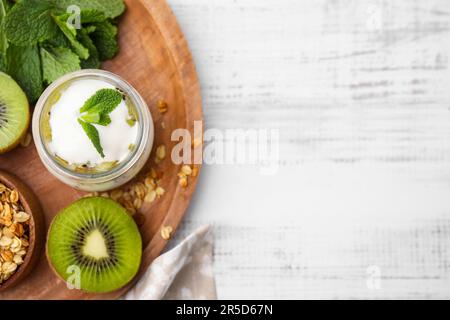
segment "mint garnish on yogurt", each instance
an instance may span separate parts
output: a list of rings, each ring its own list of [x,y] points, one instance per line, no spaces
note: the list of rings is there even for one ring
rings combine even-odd
[[[123,99],[122,93],[114,89],[101,89],[88,99],[80,110],[81,115],[78,119],[78,121],[96,149],[103,159],[105,157],[101,143],[100,136],[98,131],[94,124],[102,126],[108,126],[111,122],[110,113],[114,111]]]

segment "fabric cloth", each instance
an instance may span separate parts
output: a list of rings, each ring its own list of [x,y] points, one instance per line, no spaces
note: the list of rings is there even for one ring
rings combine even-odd
[[[217,299],[216,289],[213,271],[213,240],[212,229],[209,225],[199,229],[183,241],[173,249],[163,254],[154,261],[140,280],[133,289],[128,292],[124,297],[125,300],[188,300]]]

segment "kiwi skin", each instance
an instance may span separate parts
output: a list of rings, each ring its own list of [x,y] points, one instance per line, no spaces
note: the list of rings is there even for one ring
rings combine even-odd
[[[20,136],[18,136],[16,140],[7,147],[2,149],[0,147],[0,155],[8,152],[16,148],[27,133],[30,123],[30,112],[27,112],[26,117],[26,124],[25,128]],[[20,89],[19,93],[22,94],[27,102],[28,110],[29,108],[29,104],[25,94],[16,82],[17,87]],[[3,77],[11,79],[11,81],[15,82],[10,76],[4,73],[0,72],[0,77]]]
[[[52,221],[48,229],[47,239],[47,243],[45,251],[47,260],[51,270],[52,270],[57,277],[66,283],[67,279],[66,279],[61,275],[53,264],[52,261],[49,250],[49,244],[50,234],[56,220],[56,218],[52,220]],[[84,288],[80,288],[80,291],[87,293],[111,293],[117,291],[130,284],[137,274],[140,269],[140,265],[133,277],[128,278],[126,283],[124,283],[122,287],[117,287],[113,290],[89,290]],[[112,200],[101,197],[91,197],[87,198],[83,198],[73,203],[66,208],[60,211],[60,213],[64,212],[65,210],[73,205],[80,203],[84,201],[93,200],[98,201],[109,202],[113,203],[121,208],[126,212],[126,210],[121,205],[116,202]],[[140,251],[137,253],[139,257],[139,261],[141,261],[142,255],[142,240],[140,234],[138,230]],[[130,217],[131,221],[134,218]]]

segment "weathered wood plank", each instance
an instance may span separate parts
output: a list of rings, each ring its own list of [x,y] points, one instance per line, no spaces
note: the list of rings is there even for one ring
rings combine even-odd
[[[202,85],[207,128],[280,128],[281,167],[278,175],[262,178],[254,168],[213,166],[205,168],[196,198],[184,225],[182,234],[210,221],[216,225],[216,271],[220,298],[371,298],[450,297],[449,227],[450,211],[450,97],[448,93],[450,44],[450,2],[443,0],[422,1],[340,0],[301,1],[289,0],[169,0],[193,51]],[[370,290],[366,284],[366,269],[373,265],[380,267],[382,290]]]

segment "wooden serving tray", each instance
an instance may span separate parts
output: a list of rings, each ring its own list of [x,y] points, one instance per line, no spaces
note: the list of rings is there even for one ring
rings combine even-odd
[[[161,184],[166,191],[165,195],[150,205],[146,205],[140,210],[141,230],[143,241],[143,257],[141,270],[134,282],[136,282],[149,265],[162,251],[167,243],[160,235],[160,231],[163,226],[171,226],[175,230],[181,221],[196,186],[196,178],[190,178],[188,188],[184,189],[179,186],[177,174],[181,169],[170,161],[170,151],[176,143],[171,142],[171,134],[174,129],[187,128],[193,133],[194,120],[202,120],[201,99],[199,82],[188,46],[173,14],[165,0],[126,0],[127,10],[120,22],[120,54],[112,60],[104,64],[103,68],[118,74],[131,83],[141,94],[147,102],[155,122],[155,140],[154,149],[148,165],[163,173]],[[39,198],[44,209],[47,228],[56,214],[63,208],[81,197],[84,193],[73,189],[56,180],[42,165],[33,144],[26,148],[19,148],[5,155],[0,156],[0,168],[19,176],[23,181],[29,185]],[[113,293],[97,295],[89,294],[75,290],[68,290],[65,283],[57,278],[50,269],[44,252],[42,251],[39,264],[26,279],[17,286],[0,294],[0,300],[7,299],[115,299],[126,293],[133,283],[122,289]],[[167,148],[168,158],[158,165],[154,165],[155,148],[163,143]],[[159,99],[166,101],[169,107],[168,112],[162,116],[157,109],[156,104]]]

